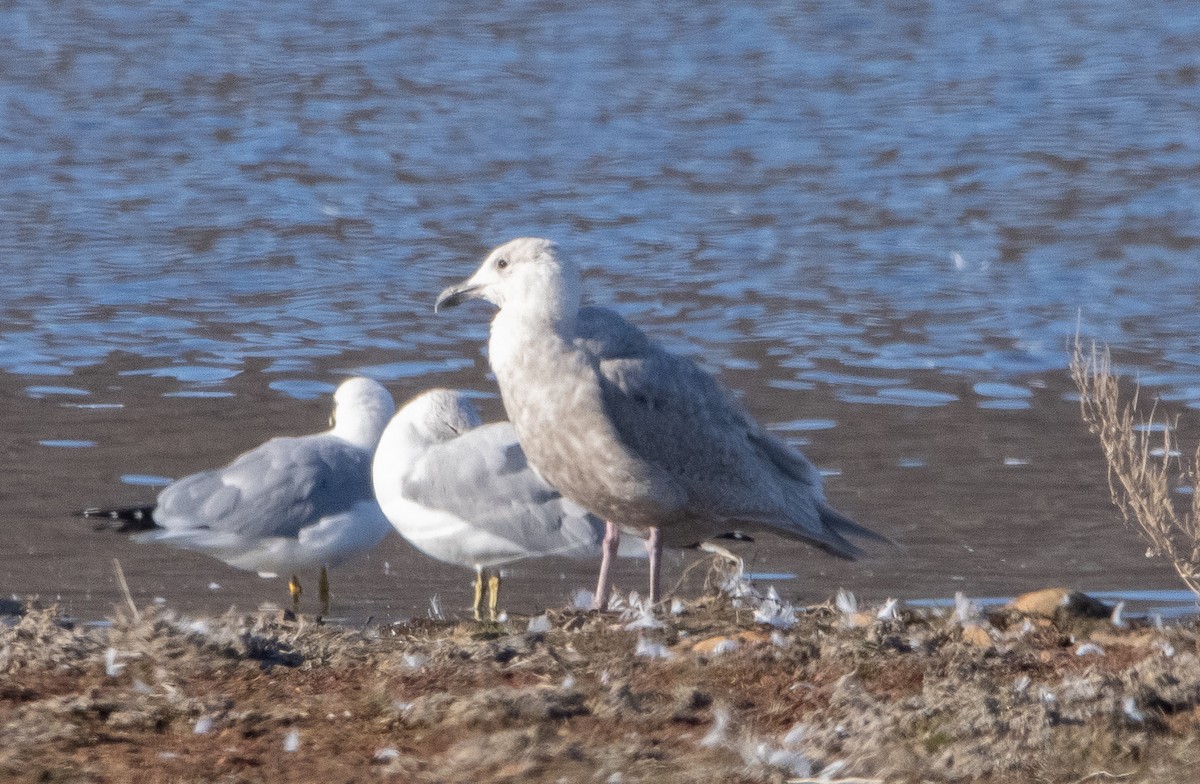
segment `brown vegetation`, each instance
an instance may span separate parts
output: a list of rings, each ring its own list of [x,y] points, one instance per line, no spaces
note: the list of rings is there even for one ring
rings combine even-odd
[[[17,781],[442,782],[666,782],[909,781],[1072,782],[1103,771],[1128,781],[1191,782],[1200,732],[1200,663],[1194,626],[1115,628],[1108,619],[1078,615],[1065,603],[1049,618],[1008,609],[966,619],[924,610],[850,616],[828,606],[766,614],[775,624],[754,622],[762,598],[704,599],[663,617],[552,611],[541,617],[490,625],[426,621],[350,630],[259,615],[193,621],[153,608],[119,615],[111,627],[80,627],[49,610],[32,609],[0,626],[0,779]]]
[[[1182,459],[1175,433],[1175,422],[1158,414],[1153,406],[1148,414],[1139,410],[1140,392],[1136,387],[1130,402],[1122,403],[1119,376],[1113,371],[1109,349],[1100,350],[1093,344],[1089,354],[1076,337],[1071,364],[1072,377],[1080,393],[1081,414],[1090,431],[1098,436],[1107,464],[1112,499],[1127,523],[1135,525],[1149,544],[1148,554],[1168,559],[1187,587],[1200,598],[1200,492],[1195,488],[1196,468],[1200,463],[1200,447],[1189,463]],[[1177,488],[1181,485],[1192,487],[1189,508],[1180,511]]]

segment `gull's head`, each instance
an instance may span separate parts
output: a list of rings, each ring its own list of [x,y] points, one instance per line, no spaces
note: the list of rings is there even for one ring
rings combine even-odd
[[[382,384],[369,378],[355,377],[343,382],[336,390],[334,396],[334,410],[331,416],[332,433],[363,448],[374,449],[395,408],[394,401],[391,395]]]
[[[400,409],[389,428],[396,427],[407,429],[419,441],[430,444],[448,441],[480,425],[481,419],[475,407],[464,393],[457,390],[431,389],[415,397]]]
[[[542,313],[557,319],[573,317],[579,306],[581,284],[578,268],[572,263],[561,258],[554,243],[542,238],[519,238],[510,241],[491,251],[475,274],[462,283],[446,288],[437,299],[435,310],[452,307],[471,299],[483,299],[502,309],[507,307]]]

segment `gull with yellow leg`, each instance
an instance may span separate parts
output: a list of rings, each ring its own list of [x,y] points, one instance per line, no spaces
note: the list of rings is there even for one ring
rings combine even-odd
[[[464,392],[436,388],[418,395],[398,411],[380,438],[372,469],[376,498],[395,529],[418,550],[439,561],[476,570],[473,610],[476,621],[498,619],[502,566],[519,560],[548,556],[587,558],[599,555],[605,523],[559,493],[528,465],[511,424],[504,422],[482,425],[478,412]]]
[[[384,387],[374,380],[359,377],[346,380],[334,392],[335,407],[329,431],[303,436],[274,438],[243,454],[225,467],[189,475],[165,487],[151,506],[83,509],[81,516],[104,519],[97,528],[135,533],[134,541],[159,543],[207,554],[237,568],[269,576],[292,573],[288,586],[294,611],[298,609],[302,590],[297,571],[320,567],[319,594],[323,616],[329,613],[330,596],[328,568],[375,547],[392,529],[372,494],[370,469],[375,447],[394,409],[394,400]]]

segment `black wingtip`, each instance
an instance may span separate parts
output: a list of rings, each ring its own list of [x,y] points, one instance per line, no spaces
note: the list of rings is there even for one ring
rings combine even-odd
[[[821,522],[840,535],[848,535],[893,546],[897,546],[896,542],[888,537],[862,525],[845,515],[835,510],[826,504],[821,504],[818,510]]]
[[[92,507],[74,512],[73,516],[97,520],[92,530],[102,531],[125,532],[139,532],[151,530],[158,527],[153,518],[155,506],[151,505],[109,508]]]

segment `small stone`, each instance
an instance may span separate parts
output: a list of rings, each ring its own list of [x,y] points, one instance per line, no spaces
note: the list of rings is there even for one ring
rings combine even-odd
[[[757,630],[744,630],[732,635],[719,635],[711,637],[683,646],[696,654],[708,656],[713,655],[718,652],[725,653],[730,652],[744,645],[751,646],[771,643],[771,637],[768,633]]]
[[[1067,588],[1048,588],[1022,594],[1007,604],[1007,608],[1023,613],[1044,617],[1052,617],[1061,608],[1066,606],[1070,592]]]
[[[1159,638],[1153,631],[1127,632],[1112,631],[1098,628],[1089,635],[1090,641],[1102,646],[1109,646],[1122,645],[1134,648],[1151,648]]]
[[[1101,618],[1111,617],[1113,608],[1081,592],[1059,587],[1055,587],[1023,594],[1006,605],[1008,609],[1031,615],[1049,618],[1055,617],[1061,613],[1074,617]]]
[[[868,626],[878,619],[874,613],[867,611],[857,611],[845,617],[847,628],[859,628]]]
[[[962,637],[963,641],[975,647],[983,649],[991,648],[993,645],[993,641],[987,629],[980,625],[974,623],[970,623],[962,626]]]

